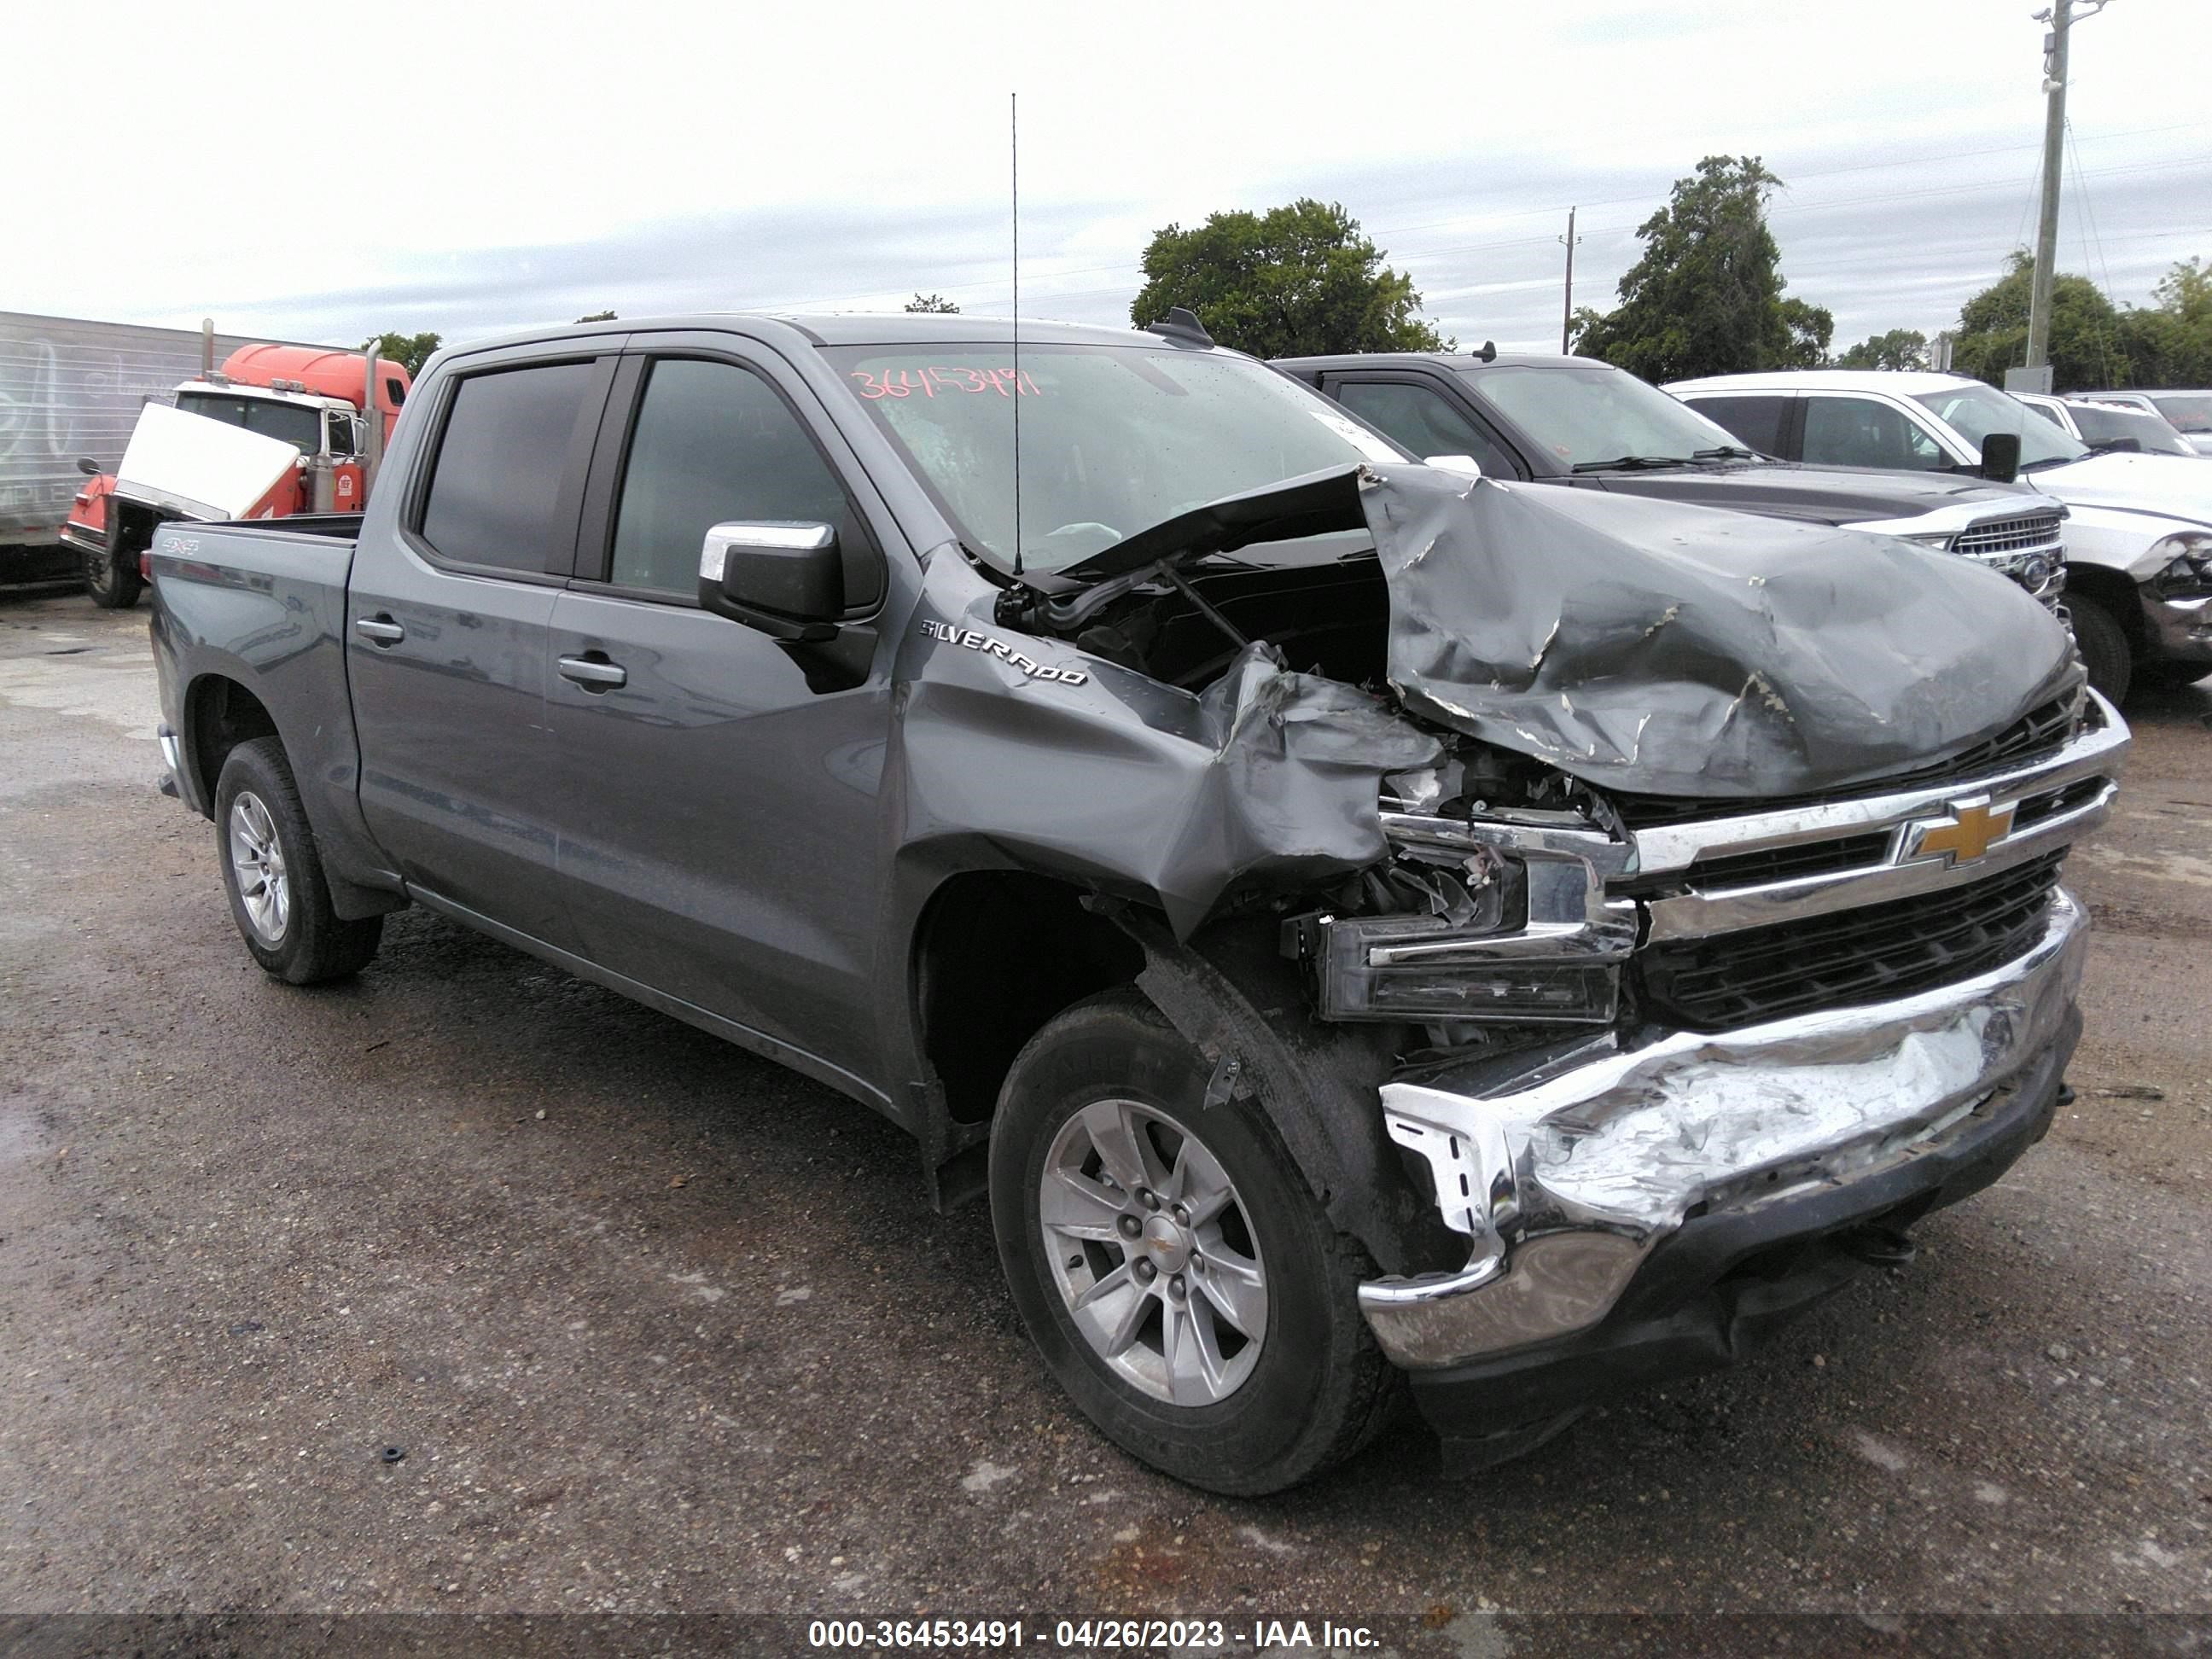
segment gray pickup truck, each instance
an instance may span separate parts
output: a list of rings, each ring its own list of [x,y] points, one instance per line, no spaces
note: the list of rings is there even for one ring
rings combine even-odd
[[[1869,1263],[1902,1263],[1912,1222],[1999,1176],[2049,1126],[2076,1036],[2086,916],[2058,879],[2069,845],[2106,817],[2129,738],[2044,608],[1998,574],[1899,540],[1603,492],[1532,487],[1423,465],[1327,398],[1173,319],[1146,333],[949,317],[729,316],[560,329],[441,355],[410,400],[365,517],[162,528],[150,552],[165,751],[183,801],[210,818],[234,920],[256,960],[297,986],[362,969],[389,911],[416,902],[838,1088],[912,1131],[933,1202],[988,1195],[1010,1293],[1048,1368],[1106,1436],[1174,1476],[1225,1492],[1279,1490],[1357,1450],[1408,1389],[1460,1464],[1513,1455],[1616,1389],[1721,1365]]]

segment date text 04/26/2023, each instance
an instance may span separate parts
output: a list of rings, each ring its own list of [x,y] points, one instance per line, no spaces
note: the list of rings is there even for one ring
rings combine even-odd
[[[1030,1622],[1020,1620],[812,1620],[808,1626],[808,1646],[821,1650],[890,1650],[980,1649],[1002,1650],[1033,1646],[1048,1650],[1098,1653],[1162,1650],[1185,1653],[1224,1650],[1233,1645],[1262,1651],[1307,1648],[1322,1650],[1364,1650],[1377,1645],[1378,1639],[1367,1626],[1299,1620],[1257,1620],[1247,1628],[1218,1620],[1092,1619]]]

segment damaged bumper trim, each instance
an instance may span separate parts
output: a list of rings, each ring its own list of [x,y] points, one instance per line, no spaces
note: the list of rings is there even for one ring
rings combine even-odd
[[[1954,798],[1983,793],[2003,800],[2054,791],[2086,778],[2115,774],[2130,742],[2129,730],[2109,702],[2094,690],[2087,692],[2083,729],[2057,753],[2039,763],[1972,774],[1889,793],[1838,799],[1765,812],[1649,827],[1637,830],[1634,873],[1642,877],[1688,871],[1698,860],[1798,846],[1893,828],[1917,817],[1943,813]]]
[[[1888,795],[1821,804],[1789,812],[1666,826],[1638,832],[1633,878],[1647,897],[1650,941],[1695,938],[1777,924],[1933,892],[1984,878],[2066,847],[2106,821],[2130,738],[2126,729],[2094,693],[2090,724],[2060,751],[2041,763]],[[1836,842],[1837,860],[1815,873],[1777,879],[1730,879],[1724,861],[1757,854],[1819,849],[1822,842]],[[1680,876],[1671,890],[1651,890],[1669,873]],[[1708,860],[1714,867],[1701,879],[1698,865]]]
[[[2012,962],[1968,981],[1889,1003],[1801,1016],[1717,1036],[1673,1032],[1626,1050],[1596,1043],[1509,1080],[1453,1086],[1453,1076],[1384,1085],[1381,1101],[1389,1135],[1427,1163],[1443,1220],[1471,1240],[1468,1265],[1456,1273],[1367,1282],[1358,1292],[1362,1310],[1389,1358],[1415,1371],[1460,1364],[1585,1331],[1613,1310],[1652,1252],[1691,1214],[1746,1213],[1835,1193],[1940,1150],[1968,1133],[2068,1031],[2087,940],[2086,912],[2059,889],[2038,943]]]

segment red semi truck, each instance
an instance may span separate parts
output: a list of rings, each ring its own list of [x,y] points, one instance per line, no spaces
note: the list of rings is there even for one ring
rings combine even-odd
[[[174,404],[149,404],[142,412],[118,471],[103,474],[90,459],[77,464],[88,477],[63,529],[64,538],[83,556],[87,591],[102,608],[124,609],[136,603],[144,581],[143,556],[159,523],[180,520],[214,521],[360,510],[411,381],[406,368],[392,359],[296,346],[255,343],[232,352],[222,367],[176,386]]]

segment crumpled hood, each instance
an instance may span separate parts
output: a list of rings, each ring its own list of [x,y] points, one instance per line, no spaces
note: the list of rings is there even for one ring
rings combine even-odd
[[[2021,480],[2064,502],[2159,513],[2192,521],[2197,526],[2212,526],[2212,468],[2197,467],[2191,457],[2118,452],[2104,453],[2023,474]]]
[[[1641,793],[1737,799],[1788,796],[1858,784],[1943,759],[1991,737],[2062,690],[2076,672],[2065,629],[2008,580],[1963,558],[1861,532],[1588,490],[1480,481],[1411,465],[1347,470],[1389,587],[1389,681],[1408,710],[1603,787]]]

